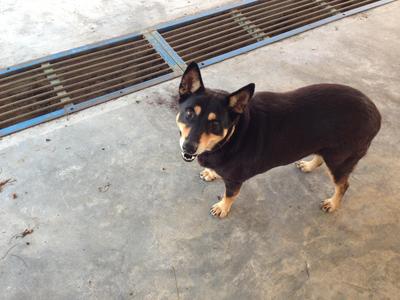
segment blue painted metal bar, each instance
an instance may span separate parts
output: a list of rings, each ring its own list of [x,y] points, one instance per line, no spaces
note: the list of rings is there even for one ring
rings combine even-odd
[[[0,137],[2,137],[22,130],[39,124],[45,122],[58,118],[64,115],[65,114],[64,109],[59,109],[59,110],[43,115],[24,121],[8,127],[1,129],[0,130]]]
[[[182,68],[179,64],[177,60],[181,58],[172,50],[172,51],[178,59],[175,58],[172,54],[168,52],[158,40],[157,36],[155,36],[156,31],[148,31],[150,32],[145,32],[143,35],[158,53],[168,64],[174,71],[174,72],[178,74],[182,74]]]
[[[49,61],[67,57],[69,56],[78,54],[83,52],[101,47],[110,45],[115,43],[124,42],[139,37],[142,33],[133,33],[129,34],[102,41],[96,43],[90,44],[54,54],[37,59],[26,62],[12,66],[6,68],[0,69],[0,75],[6,75],[12,72],[19,71],[31,67],[35,65],[39,65]]]
[[[5,128],[0,129],[0,137],[6,136],[39,124],[42,123],[53,120],[55,119],[84,109],[128,94],[174,78],[178,76],[178,75],[174,73],[170,73],[148,81],[126,88],[116,91],[112,93],[97,97],[87,101],[74,105],[72,104],[67,106],[63,109],[60,109],[53,112],[30,119]]]
[[[315,28],[328,23],[362,12],[385,4],[396,1],[397,0],[382,0],[377,2],[353,9],[318,21],[295,29],[289,31],[275,36],[235,50],[229,52],[206,60],[199,63],[199,66],[202,68],[216,63],[241,54],[246,53],[250,51],[258,48],[281,40],[295,35]]]
[[[95,105],[123,96],[142,89],[152,86],[157,84],[174,78],[179,75],[175,73],[170,73],[165,75],[149,80],[139,84],[116,91],[112,93],[97,97],[78,104],[73,106],[73,110],[70,110],[70,112],[78,111],[89,107]]]
[[[168,43],[161,35],[159,32],[155,31],[153,31],[152,34],[153,36],[161,46],[170,56],[181,69],[183,73],[184,69],[185,70],[187,65],[186,64],[183,60]]]
[[[157,31],[161,32],[176,28],[176,27],[181,26],[194,20],[200,20],[220,13],[231,9],[237,8],[241,6],[253,3],[258,2],[258,0],[242,0],[238,2],[226,5],[225,5],[221,7],[208,10],[198,14],[181,18],[175,20],[160,24],[154,27],[154,29],[159,30]]]

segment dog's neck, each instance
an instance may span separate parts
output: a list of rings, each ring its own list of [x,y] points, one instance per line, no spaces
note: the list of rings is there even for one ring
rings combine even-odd
[[[234,154],[239,148],[241,141],[245,135],[248,126],[250,115],[249,111],[247,108],[244,113],[240,115],[230,128],[225,138],[220,142],[216,145],[212,151],[208,151],[203,153],[198,156],[198,161],[200,165],[212,168],[215,163],[218,164],[229,156]]]
[[[208,153],[212,153],[217,151],[223,147],[224,145],[228,143],[235,131],[236,125],[237,122],[234,122],[234,124],[230,126],[226,135],[221,141],[216,144],[214,148],[210,151],[208,151]]]

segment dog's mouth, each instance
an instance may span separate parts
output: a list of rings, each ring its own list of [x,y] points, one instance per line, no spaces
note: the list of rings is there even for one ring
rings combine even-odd
[[[183,160],[187,162],[192,162],[197,156],[197,154],[190,154],[183,152],[181,152]]]

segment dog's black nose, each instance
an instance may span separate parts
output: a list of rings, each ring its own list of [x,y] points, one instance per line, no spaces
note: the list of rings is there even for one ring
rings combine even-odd
[[[195,154],[196,150],[197,152],[197,147],[198,147],[197,143],[185,142],[184,143],[182,147],[182,150],[186,153],[191,155]]]

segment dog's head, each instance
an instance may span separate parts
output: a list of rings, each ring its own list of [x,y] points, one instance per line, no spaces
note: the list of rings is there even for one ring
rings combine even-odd
[[[243,113],[254,92],[255,84],[250,84],[231,94],[225,91],[206,89],[203,83],[198,65],[192,62],[187,68],[181,80],[179,88],[179,112],[176,118],[177,125],[180,131],[180,144],[182,152],[182,156],[185,161],[192,161],[200,154],[206,151],[211,151],[221,142],[225,139],[238,116]]]

